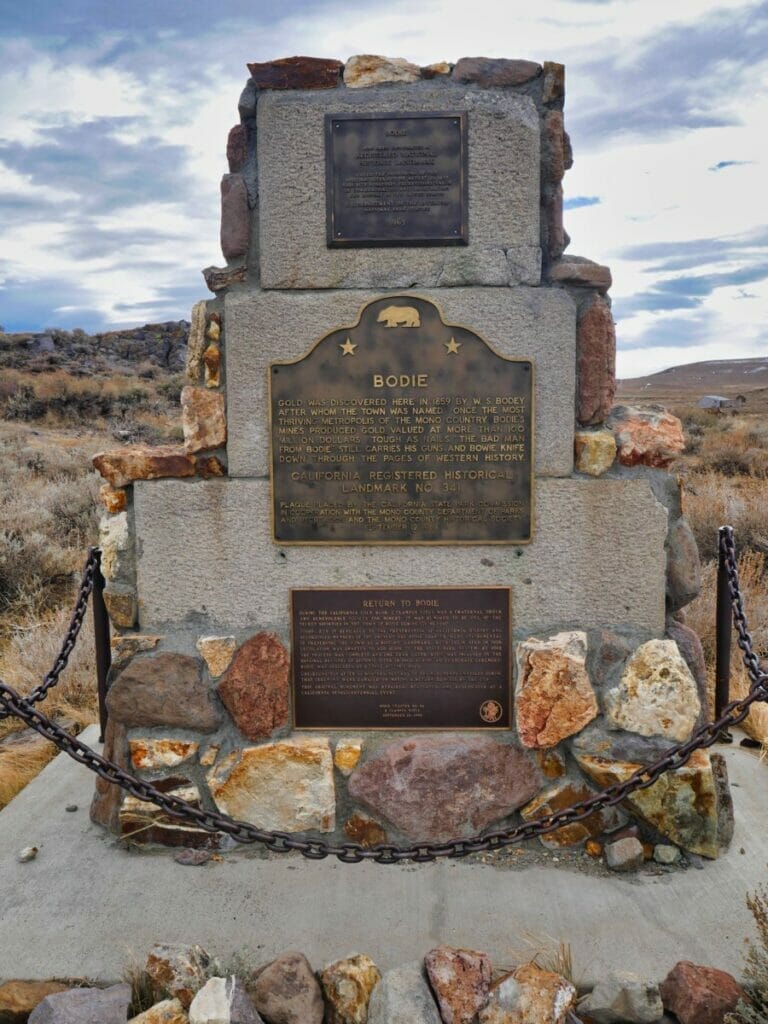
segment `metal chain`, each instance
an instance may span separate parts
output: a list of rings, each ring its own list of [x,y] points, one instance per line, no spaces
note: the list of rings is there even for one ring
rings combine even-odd
[[[640,768],[627,779],[565,809],[527,822],[510,829],[485,832],[468,838],[442,843],[421,842],[407,847],[385,844],[367,847],[351,842],[336,844],[281,832],[264,830],[222,814],[197,808],[178,798],[161,792],[100,755],[76,738],[70,736],[33,706],[33,700],[23,698],[0,679],[0,705],[7,715],[16,716],[97,775],[143,801],[154,804],[172,819],[183,821],[210,832],[223,832],[243,844],[257,843],[274,852],[299,851],[305,858],[316,859],[334,856],[344,863],[356,863],[367,860],[382,864],[394,864],[402,861],[427,862],[442,857],[459,858],[475,853],[498,850],[544,835],[585,819],[598,810],[620,803],[639,790],[651,787],[665,772],[683,767],[694,751],[713,746],[722,731],[743,721],[753,703],[768,700],[768,674],[761,671],[749,631],[740,590],[733,531],[729,528],[720,536],[727,566],[734,621],[745,666],[752,683],[748,696],[728,704],[718,720],[699,729],[685,742],[672,747],[654,763]]]
[[[69,658],[76,644],[85,616],[95,581],[96,573],[100,565],[100,551],[96,546],[89,549],[83,571],[76,601],[68,627],[61,647],[52,667],[43,680],[25,699],[31,705],[43,700],[51,689],[58,683],[60,676],[68,664]],[[0,709],[0,721],[10,717],[10,711]]]

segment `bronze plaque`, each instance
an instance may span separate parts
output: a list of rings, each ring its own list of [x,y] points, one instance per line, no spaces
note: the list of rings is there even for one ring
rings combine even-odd
[[[468,243],[466,113],[366,113],[326,115],[326,172],[327,242],[330,247],[457,245]]]
[[[506,587],[358,589],[292,589],[292,665],[294,724],[299,729],[507,729],[511,727],[511,686],[510,645],[511,593]]]
[[[532,526],[532,460],[533,366],[530,360],[502,358],[471,329],[444,323],[434,302],[411,295],[378,298],[365,306],[357,324],[332,330],[298,361],[270,365],[271,461],[274,539],[281,543],[496,543],[519,544],[530,541]]]

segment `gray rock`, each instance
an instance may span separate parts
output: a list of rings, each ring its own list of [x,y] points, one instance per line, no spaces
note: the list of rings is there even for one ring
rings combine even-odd
[[[117,676],[108,693],[107,704],[109,715],[126,726],[145,726],[162,725],[173,727],[195,729],[202,732],[214,732],[221,720],[221,714],[213,703],[207,686],[202,678],[200,661],[189,656],[171,653],[163,653],[136,658]]]
[[[500,58],[464,57],[457,62],[452,72],[452,79],[464,83],[473,83],[485,88],[519,86],[538,76],[542,71],[541,65],[528,60]]]
[[[441,247],[328,248],[326,244],[326,210],[324,132],[316,130],[326,113],[467,110],[471,126],[468,185],[471,226],[469,245],[461,248],[469,259],[476,250],[497,249],[516,252],[516,265],[524,266],[527,280],[538,263],[540,179],[539,162],[540,121],[532,98],[503,89],[482,89],[446,80],[358,89],[270,92],[259,95],[257,118],[259,138],[259,192],[270,199],[260,207],[260,274],[264,288],[393,288],[434,286],[451,251]],[[499,270],[494,264],[491,279],[477,283],[495,284]]]
[[[258,91],[253,80],[249,79],[246,84],[241,94],[238,105],[238,111],[242,120],[246,120],[256,115],[258,96]]]
[[[253,1004],[268,1024],[322,1024],[324,1013],[324,1005],[320,986],[309,963],[302,953],[288,951],[270,964],[256,970],[246,981],[247,992]]]
[[[706,714],[708,699],[708,690],[705,657],[701,640],[694,630],[683,622],[670,618],[667,623],[666,635],[675,642],[682,656],[689,668],[696,682],[702,713],[697,724],[703,724]],[[684,611],[678,611],[677,615],[684,615]]]
[[[717,805],[717,842],[720,849],[725,851],[730,845],[733,837],[735,824],[733,800],[729,782],[727,762],[723,755],[711,752],[710,758]]]
[[[635,871],[643,865],[644,859],[644,853],[642,844],[637,838],[627,837],[605,846],[605,860],[608,867],[612,870],[618,872],[626,872]]]
[[[667,583],[667,598],[670,609],[675,611],[690,603],[698,594],[701,588],[701,567],[697,544],[687,520],[682,516],[670,528],[667,544],[668,552]]]
[[[503,248],[479,250],[466,253],[460,249],[448,252],[437,281],[438,287],[451,287],[475,285],[475,284],[505,286],[510,283],[510,266]]]
[[[539,633],[571,620],[576,607],[582,619],[597,628],[632,626],[658,636],[664,629],[664,540],[667,514],[654,498],[646,480],[590,479],[538,479],[536,485],[536,527],[532,543],[523,549],[510,546],[424,547],[392,552],[383,563],[376,562],[376,581],[379,586],[433,586],[436,578],[446,585],[477,586],[501,580],[515,588],[515,629],[519,637]],[[311,546],[295,548],[274,545],[270,529],[270,488],[268,480],[138,481],[134,486],[137,530],[141,539],[137,575],[141,606],[141,627],[146,632],[163,632],[159,625],[196,621],[200,633],[263,629],[287,636],[288,616],[285,595],[290,587],[312,587],[328,575],[329,550]],[[343,546],[332,549],[333,573],[346,587],[370,585],[377,550]],[[205,603],[205,621],[200,621],[201,594]],[[481,563],[484,557],[495,562],[491,571]]]
[[[385,973],[371,995],[368,1013],[368,1024],[441,1024],[441,1017],[427,982],[422,962],[418,961],[401,966]]]
[[[256,1011],[240,980],[234,977],[227,978],[211,977],[195,996],[189,1008],[189,1024],[263,1024],[263,1020]]]
[[[232,260],[245,255],[248,249],[250,232],[248,194],[243,176],[237,172],[223,175],[221,182],[221,210],[220,243],[225,260]]]
[[[119,984],[106,989],[84,988],[73,989],[47,996],[33,1011],[29,1018],[29,1024],[125,1024],[131,997],[131,988],[125,984]]]
[[[654,1024],[662,1015],[664,1010],[659,992],[658,985],[647,982],[634,973],[627,971],[616,971],[601,980],[587,998],[579,1004],[579,1013],[591,1018],[598,1024]]]
[[[672,865],[679,861],[681,855],[679,849],[675,846],[667,844],[657,844],[654,848],[654,852],[653,857],[656,862],[663,865]]]

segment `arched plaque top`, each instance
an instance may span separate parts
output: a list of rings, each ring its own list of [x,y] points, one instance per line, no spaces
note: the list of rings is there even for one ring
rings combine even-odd
[[[411,294],[390,294],[365,303],[356,324],[337,327],[320,338],[302,358],[270,365],[271,468],[274,539],[280,543],[395,544],[528,543],[532,533],[533,393],[534,368],[530,359],[500,356],[478,333],[465,326],[446,323],[434,301]]]

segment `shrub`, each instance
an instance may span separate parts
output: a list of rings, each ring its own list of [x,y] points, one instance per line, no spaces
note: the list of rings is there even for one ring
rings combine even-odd
[[[768,889],[762,888],[751,895],[747,895],[746,901],[756,924],[758,936],[757,943],[750,943],[746,954],[744,974],[745,986],[750,999],[750,1005],[741,1000],[735,1013],[725,1016],[725,1024],[768,1024]]]

